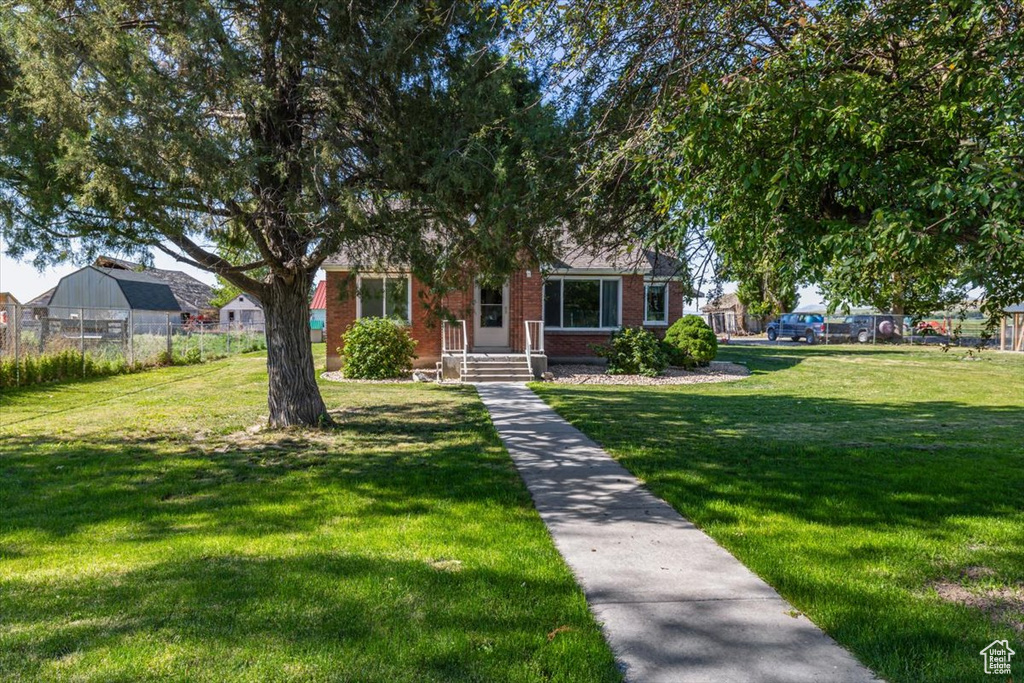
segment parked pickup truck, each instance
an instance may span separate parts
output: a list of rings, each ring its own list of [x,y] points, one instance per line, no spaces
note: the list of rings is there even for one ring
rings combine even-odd
[[[774,341],[780,337],[788,337],[794,341],[805,340],[809,344],[813,344],[824,335],[824,316],[817,314],[789,313],[782,315],[778,320],[770,322],[767,326],[766,331],[769,341]]]
[[[889,341],[899,336],[899,329],[896,323],[896,319],[891,315],[848,315],[840,322],[830,323],[828,327],[828,335],[831,340],[852,341],[863,343],[874,341]]]

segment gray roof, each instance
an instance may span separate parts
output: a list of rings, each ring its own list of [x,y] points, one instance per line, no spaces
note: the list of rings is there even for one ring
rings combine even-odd
[[[215,308],[210,303],[214,296],[213,288],[182,271],[166,270],[151,268],[146,268],[140,264],[107,256],[102,256],[96,259],[95,265],[102,268],[143,273],[167,284],[170,288],[181,310],[196,313]]]
[[[575,244],[567,239],[558,249],[559,257],[553,262],[546,265],[548,269],[555,271],[597,271],[644,274],[659,277],[674,277],[687,274],[685,268],[679,260],[653,249],[641,248],[637,245],[629,245],[633,248],[616,245],[598,247]]]
[[[23,307],[28,308],[40,308],[48,306],[53,295],[57,287],[53,287],[24,304]]]
[[[542,265],[545,271],[640,274],[666,278],[685,276],[687,272],[684,264],[679,260],[653,249],[641,248],[639,244],[598,246],[576,244],[566,236],[556,250],[559,255],[553,262]],[[350,245],[326,260],[323,266],[341,268],[378,268],[386,266],[397,269],[407,268],[407,264],[393,263],[379,264],[380,258],[372,254],[373,249],[368,246],[364,255],[358,247]]]
[[[1005,308],[1004,311],[1006,313],[1024,313],[1024,302],[1022,302],[1017,304],[1011,305]]]
[[[711,300],[705,306],[700,309],[704,312],[719,312],[738,311],[745,308],[736,293],[728,293]]]
[[[94,267],[96,270],[116,280],[130,307],[137,310],[179,312],[181,307],[175,298],[169,285],[143,273],[111,268]]]

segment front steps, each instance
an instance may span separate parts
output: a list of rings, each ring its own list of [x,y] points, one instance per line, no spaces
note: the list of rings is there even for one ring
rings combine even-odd
[[[462,367],[462,356],[448,357],[457,364],[459,381],[467,383],[506,382],[527,382],[536,379],[524,354],[494,353],[472,353],[467,356],[465,368]]]

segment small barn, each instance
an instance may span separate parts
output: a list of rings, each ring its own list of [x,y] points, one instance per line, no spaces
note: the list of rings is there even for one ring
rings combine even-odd
[[[1000,327],[1000,350],[1024,351],[1024,302],[1007,307],[1004,309]]]
[[[127,320],[130,315],[136,324],[154,324],[170,320],[179,321],[182,309],[167,284],[144,273],[115,269],[87,266],[62,278],[54,290],[48,302],[48,317],[58,319]]]
[[[718,297],[710,302],[701,309],[708,323],[717,334],[759,334],[763,328],[763,322],[760,318],[748,314],[746,305],[741,302],[737,294],[729,293]]]
[[[53,287],[22,305],[22,320],[26,322],[34,320],[38,320],[46,317],[50,301],[57,287]]]
[[[214,288],[182,271],[147,268],[141,264],[107,256],[100,256],[93,265],[101,268],[141,273],[149,276],[153,279],[167,284],[179,306],[184,318],[199,318],[208,320],[215,319],[218,309],[211,302],[214,297]]]
[[[245,293],[240,293],[225,305],[220,308],[220,324],[225,325],[241,325],[261,330],[264,323],[264,313],[260,304],[256,299]]]

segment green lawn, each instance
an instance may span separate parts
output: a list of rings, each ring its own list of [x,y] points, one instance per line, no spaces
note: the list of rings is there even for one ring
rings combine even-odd
[[[734,346],[723,349],[720,359],[747,363],[755,376],[734,383],[666,387],[534,386],[568,420],[608,448],[615,457],[682,513],[703,528],[881,676],[895,682],[984,680],[980,650],[995,638],[1008,638],[1018,655],[1014,670],[1024,672],[1024,489],[1024,356],[986,352],[980,361],[966,361],[961,351],[803,347],[763,348]],[[940,593],[983,605],[972,608],[940,597]]]
[[[265,412],[265,371],[262,357],[247,355],[200,366],[169,368],[133,375],[0,394],[0,680],[173,681],[616,681],[620,676],[581,593],[555,549],[473,391],[428,386],[323,384],[324,399],[338,412],[339,428],[325,433],[297,431],[269,436],[245,433]]]

